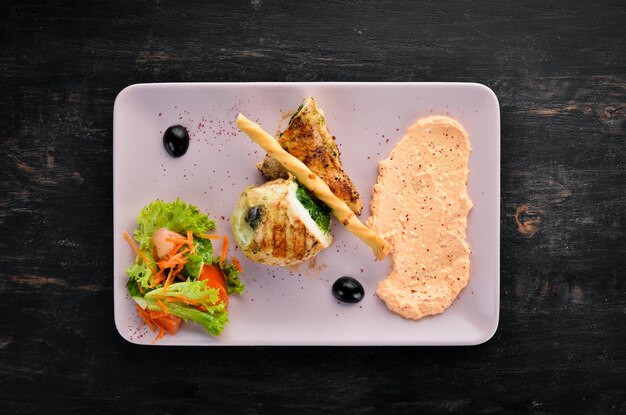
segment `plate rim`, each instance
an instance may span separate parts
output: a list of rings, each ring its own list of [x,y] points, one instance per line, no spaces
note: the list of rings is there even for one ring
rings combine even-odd
[[[137,89],[188,87],[227,86],[238,88],[261,86],[338,86],[342,87],[353,86],[378,86],[382,87],[399,86],[416,86],[439,87],[469,86],[483,91],[496,105],[495,117],[497,139],[495,143],[497,147],[496,156],[498,174],[496,179],[497,183],[497,192],[495,196],[498,216],[495,228],[497,236],[497,253],[496,257],[497,277],[494,284],[495,296],[495,313],[488,330],[482,335],[474,339],[464,340],[425,342],[415,343],[394,341],[390,342],[381,341],[366,343],[360,341],[336,343],[331,342],[286,344],[265,342],[251,343],[228,343],[216,342],[179,344],[175,343],[147,343],[136,341],[129,336],[121,326],[120,316],[115,305],[119,300],[114,283],[113,290],[113,302],[115,327],[119,335],[125,340],[133,345],[146,346],[186,347],[191,346],[200,347],[204,346],[223,347],[261,346],[266,347],[299,347],[303,346],[318,347],[328,346],[351,347],[391,347],[476,346],[486,343],[494,337],[499,327],[501,303],[501,257],[501,168],[501,107],[497,96],[491,88],[479,82],[446,82],[378,81],[374,82],[362,81],[357,82],[341,81],[315,82],[285,82],[263,81],[237,82],[221,81],[217,82],[171,82],[133,83],[123,88],[117,95],[113,104],[113,128],[112,132],[113,178],[113,264],[113,282],[115,282],[115,248],[118,242],[115,237],[116,221],[116,193],[118,177],[115,173],[119,157],[116,157],[116,141],[118,118],[116,114],[120,111],[121,101],[129,93]],[[437,316],[428,316],[424,318],[431,318]]]

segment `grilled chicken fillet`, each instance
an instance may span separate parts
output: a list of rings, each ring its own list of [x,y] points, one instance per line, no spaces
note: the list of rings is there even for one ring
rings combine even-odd
[[[287,128],[279,137],[278,141],[284,149],[304,163],[309,169],[323,180],[334,194],[345,202],[354,213],[360,214],[362,209],[362,202],[354,184],[343,169],[338,148],[334,138],[330,133],[325,121],[323,112],[312,98],[308,97],[292,117]],[[258,166],[259,170],[270,180],[287,177],[288,173],[278,162],[268,155]]]
[[[249,187],[241,194],[231,218],[232,231],[237,243],[247,257],[259,263],[277,266],[285,266],[294,265],[312,258],[332,243],[332,235],[330,231],[330,211],[324,206],[316,204],[303,187],[301,187],[293,178],[273,180],[257,187]]]

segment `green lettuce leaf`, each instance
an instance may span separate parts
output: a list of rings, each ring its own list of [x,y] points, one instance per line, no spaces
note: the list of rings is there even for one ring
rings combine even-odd
[[[144,298],[143,294],[140,290],[137,281],[131,278],[130,277],[126,285],[130,296],[140,307],[144,309],[147,307],[147,303]]]
[[[211,263],[213,260],[213,249],[211,241],[208,239],[203,238],[199,238],[194,236],[194,242],[197,246],[196,250],[196,254],[201,255],[205,263]]]
[[[162,309],[157,302],[159,300],[165,300],[170,313],[181,318],[186,321],[191,320],[205,327],[206,331],[213,335],[218,335],[222,332],[224,327],[228,322],[228,318],[225,305],[219,300],[219,289],[208,287],[205,281],[189,281],[176,283],[169,286],[168,290],[164,292],[162,287],[144,294],[148,309],[157,311]],[[184,297],[206,307],[207,311],[201,311],[191,305],[179,302],[167,302],[167,298],[175,298],[180,296]]]
[[[187,262],[184,266],[181,272],[183,276],[196,280],[199,276],[202,270],[204,264],[204,260],[202,256],[197,254],[191,254],[187,256]]]
[[[216,336],[221,334],[224,328],[228,323],[228,316],[226,312],[215,314],[207,313],[181,303],[168,303],[168,308],[172,314],[181,318],[186,322],[190,320],[203,326],[208,333]]]
[[[230,294],[234,292],[238,294],[242,294],[245,289],[245,285],[240,281],[239,276],[240,272],[232,263],[228,263],[224,262],[224,264],[220,266],[222,273],[224,276],[226,281],[227,293]]]
[[[195,253],[187,257],[188,263],[183,267],[182,274],[186,277],[196,280],[199,276],[205,263],[210,264],[213,262],[213,250],[211,241],[208,239],[196,237],[194,235],[194,243],[197,247]]]
[[[138,284],[145,290],[149,289],[150,279],[153,274],[151,268],[150,270],[150,265],[146,264],[141,258],[136,263],[130,266],[126,271],[129,276],[129,281],[135,281],[134,287]],[[156,264],[152,264],[153,268],[156,268]]]
[[[157,229],[166,228],[174,232],[183,234],[187,231],[191,231],[195,234],[205,234],[210,230],[215,229],[215,222],[197,208],[178,199],[170,203],[159,200],[153,202],[143,208],[137,218],[138,229],[134,232],[135,239],[139,242],[141,251],[152,251],[152,236]]]

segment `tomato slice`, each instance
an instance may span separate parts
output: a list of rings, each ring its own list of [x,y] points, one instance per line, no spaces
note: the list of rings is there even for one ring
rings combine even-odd
[[[182,322],[181,318],[171,315],[165,315],[152,320],[160,326],[165,330],[172,334],[176,334]]]
[[[207,285],[210,287],[219,289],[219,297],[222,302],[227,305],[228,303],[228,296],[226,288],[226,282],[221,270],[217,265],[213,265],[205,264],[203,267],[198,280],[207,281]]]

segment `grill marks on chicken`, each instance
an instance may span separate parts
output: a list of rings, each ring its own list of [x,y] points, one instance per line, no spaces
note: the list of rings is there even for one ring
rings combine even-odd
[[[235,240],[245,255],[256,262],[278,266],[288,266],[297,264],[313,257],[332,243],[332,234],[326,233],[318,227],[304,206],[298,200],[296,194],[298,186],[294,180],[277,179],[266,183],[260,186],[247,188],[241,195],[231,218],[232,229]],[[249,209],[261,206],[264,213],[253,228],[246,220]]]

